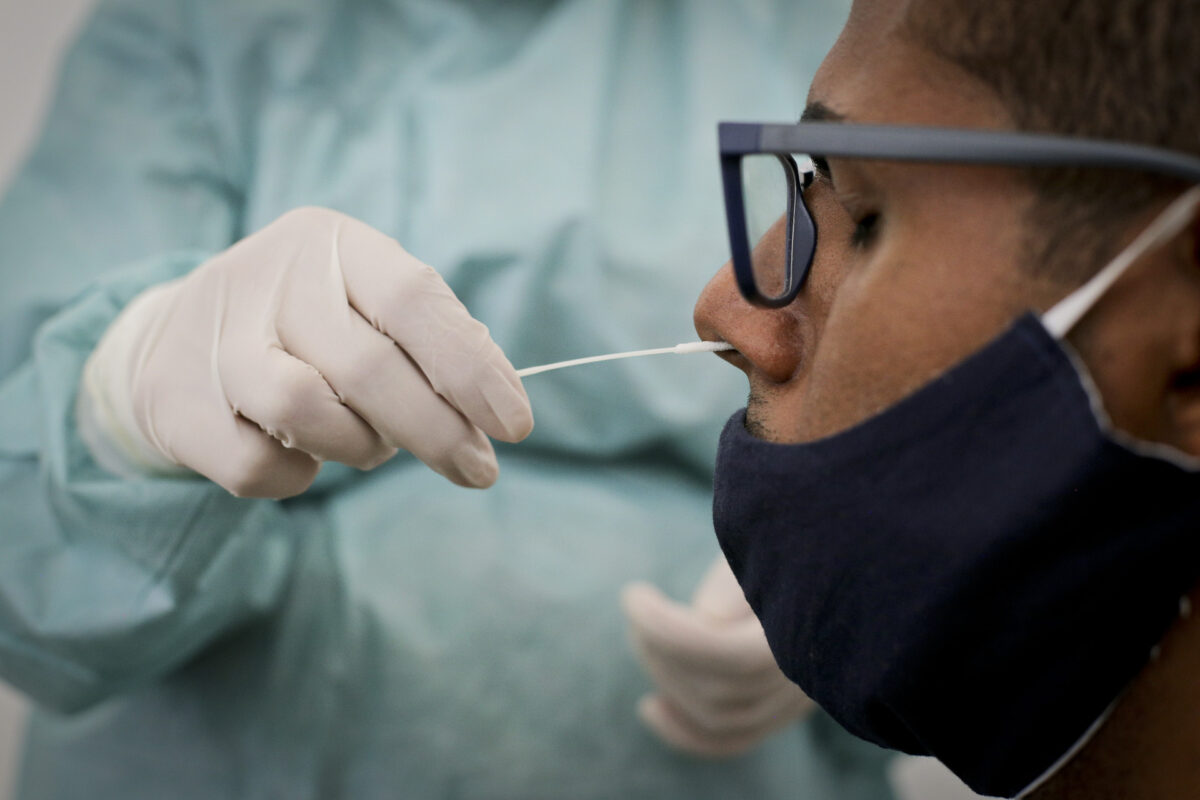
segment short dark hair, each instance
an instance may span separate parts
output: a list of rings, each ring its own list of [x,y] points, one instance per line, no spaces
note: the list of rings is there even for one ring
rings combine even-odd
[[[914,0],[905,21],[906,33],[915,42],[966,71],[994,89],[1019,129],[1136,142],[1200,154],[1200,1],[1187,0]],[[1114,254],[1122,221],[1183,188],[1178,182],[1146,175],[1082,169],[1028,170],[1037,198],[1031,211],[1030,266],[1050,276],[1074,281],[1090,275]]]

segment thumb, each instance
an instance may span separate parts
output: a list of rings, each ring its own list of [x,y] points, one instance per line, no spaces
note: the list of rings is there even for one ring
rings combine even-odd
[[[626,586],[622,591],[621,598],[623,608],[629,620],[636,639],[649,646],[657,652],[666,652],[674,656],[691,658],[697,653],[703,653],[714,646],[713,640],[719,638],[707,619],[700,617],[692,607],[678,602],[663,594],[657,587],[645,582],[636,582]]]
[[[746,600],[743,592],[726,560],[723,556],[718,556],[703,577],[692,598],[692,605],[700,615],[717,622],[737,622],[753,615],[753,611]]]
[[[750,625],[714,624],[711,619],[700,614],[692,606],[680,604],[666,597],[656,588],[646,583],[635,583],[626,587],[622,593],[622,604],[631,624],[636,643],[650,649],[659,657],[678,665],[699,666],[708,670],[738,671],[746,667],[748,655],[754,657],[763,634],[761,627],[752,615],[745,619]]]
[[[669,632],[675,633],[696,627],[698,623],[693,609],[668,597],[657,587],[651,584],[639,581],[626,585],[621,591],[621,603],[626,616],[635,629],[642,633],[648,633],[655,638],[665,638]]]

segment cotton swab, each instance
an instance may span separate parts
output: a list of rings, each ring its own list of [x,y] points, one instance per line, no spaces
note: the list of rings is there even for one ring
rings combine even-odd
[[[653,355],[672,354],[709,353],[735,349],[732,345],[722,342],[699,341],[682,343],[669,347],[609,354],[569,360],[525,368],[517,371],[517,375],[522,378],[544,372],[570,367],[605,361]]]

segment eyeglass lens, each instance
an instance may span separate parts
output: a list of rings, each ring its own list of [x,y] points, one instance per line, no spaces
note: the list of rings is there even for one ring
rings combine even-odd
[[[810,161],[802,156],[800,166],[790,155],[756,154],[744,157],[741,162],[743,199],[746,218],[746,230],[751,248],[750,260],[756,288],[761,295],[769,299],[777,299],[793,293],[810,261],[815,232],[801,195],[804,174],[811,169]]]

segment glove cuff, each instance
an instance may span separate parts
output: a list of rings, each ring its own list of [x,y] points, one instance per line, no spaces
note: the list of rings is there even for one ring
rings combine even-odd
[[[191,472],[170,459],[147,438],[138,425],[134,407],[133,388],[138,364],[155,315],[156,299],[165,299],[165,293],[175,284],[172,282],[151,287],[135,297],[109,327],[85,364],[75,410],[79,434],[97,463],[112,474],[128,478],[151,475],[185,475]]]

